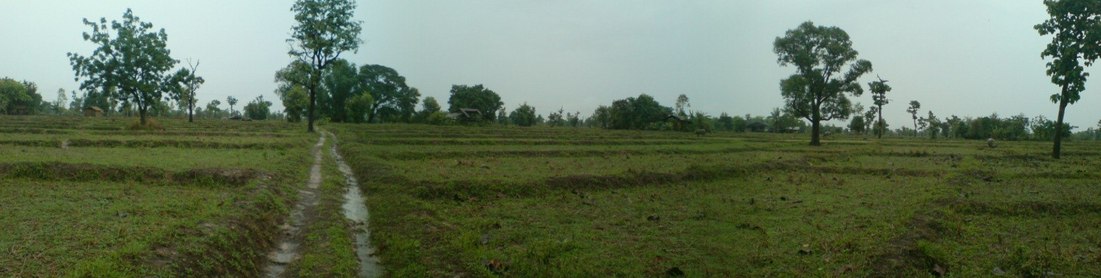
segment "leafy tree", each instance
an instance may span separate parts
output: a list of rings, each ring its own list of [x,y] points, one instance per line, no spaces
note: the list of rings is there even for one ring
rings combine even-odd
[[[932,111],[928,111],[928,116],[923,120],[926,124],[926,128],[930,135],[930,139],[936,139],[938,133],[939,133],[941,126],[940,120],[936,117]]]
[[[893,89],[885,83],[889,82],[880,78],[876,81],[869,82],[869,90],[872,95],[874,107],[877,115],[876,126],[875,130],[878,138],[882,138],[883,133],[886,131],[886,124],[884,121],[882,116],[883,106],[889,103],[889,100],[885,94]]]
[[[917,136],[918,126],[918,117],[916,116],[919,111],[920,107],[920,103],[919,102],[915,100],[911,100],[909,104],[910,104],[906,111],[911,114],[912,114],[912,118],[914,122],[914,134],[915,138]]]
[[[547,116],[547,124],[553,127],[561,126],[565,125],[566,122],[563,115],[564,111],[561,107],[560,110],[556,112],[553,112]]]
[[[865,123],[864,118],[861,114],[861,116],[853,116],[850,122],[849,127],[849,128],[853,133],[860,134],[864,133]]]
[[[497,120],[498,124],[504,125],[508,125],[509,124],[509,120],[507,112],[505,107],[501,107],[498,111]]]
[[[43,103],[41,95],[37,93],[37,87],[35,83],[26,81],[20,82],[10,78],[5,77],[0,80],[0,109],[3,114],[15,115],[34,114],[38,112],[41,108]]]
[[[229,111],[231,115],[236,114],[234,108],[233,108],[237,102],[238,104],[238,99],[232,96],[227,96],[227,103],[230,107],[230,111]]]
[[[318,111],[323,115],[327,115],[332,122],[344,122],[346,118],[346,107],[345,102],[350,98],[356,96],[357,88],[357,70],[355,65],[343,59],[337,59],[330,65],[329,69],[324,72],[322,78],[322,88],[325,93],[318,97]],[[352,122],[362,122],[362,120],[348,120]]]
[[[844,93],[850,93],[857,97],[864,92],[856,81],[860,76],[872,70],[872,63],[866,60],[857,60],[858,52],[852,49],[850,38],[845,31],[837,27],[817,26],[809,21],[802,24],[795,29],[787,31],[784,37],[777,37],[774,43],[774,51],[778,56],[778,63],[782,66],[793,65],[798,72],[781,81],[781,92],[786,102],[786,108],[795,116],[804,118],[811,122],[812,130],[811,145],[820,145],[821,122],[836,119],[846,119],[851,112],[851,105]],[[848,72],[841,72],[848,64]]]
[[[309,93],[309,99],[307,108],[308,132],[314,132],[315,110],[316,101],[322,73],[344,52],[357,50],[360,42],[358,38],[361,31],[361,22],[354,20],[355,0],[298,0],[291,9],[298,24],[292,27],[291,38],[288,42],[293,42],[292,47],[288,54],[310,67],[306,87]]]
[[[264,100],[262,94],[249,103],[244,107],[245,112],[245,116],[250,119],[257,120],[264,120],[268,117],[272,103],[269,101]]]
[[[178,62],[170,56],[170,52],[166,46],[167,36],[163,28],[155,32],[151,23],[142,22],[139,17],[133,15],[131,10],[127,9],[121,22],[113,20],[109,26],[103,17],[98,23],[84,19],[84,24],[92,27],[92,33],[83,33],[84,40],[91,42],[97,46],[91,56],[86,57],[72,53],[68,54],[77,79],[84,78],[80,88],[88,91],[103,87],[103,92],[113,92],[117,87],[117,97],[127,103],[136,105],[140,116],[140,125],[146,125],[146,115],[150,106],[158,102],[166,88],[163,84],[166,78],[166,73]],[[109,31],[114,31],[114,38]]]
[[[573,114],[567,113],[566,115],[566,119],[567,125],[571,126],[572,127],[580,127],[581,123],[580,117],[580,113],[575,111]]]
[[[524,103],[510,113],[509,117],[512,122],[517,125],[526,127],[536,125],[536,112],[535,108],[531,106],[526,103]]]
[[[614,101],[609,108],[610,122],[610,128],[615,129],[654,129],[672,113],[674,109],[663,106],[652,97],[646,94],[640,94],[637,98],[635,97]]]
[[[727,131],[733,131],[735,125],[734,118],[725,112],[720,114],[720,115],[717,121],[717,129]]]
[[[371,106],[372,107],[374,100],[371,94],[364,92],[348,99],[345,104],[346,115],[349,122],[358,123],[366,122]]]
[[[63,88],[59,88],[57,92],[57,96],[52,106],[55,112],[60,115],[65,114],[66,110],[67,101],[68,102],[65,90]]]
[[[189,68],[182,68],[172,75],[167,85],[169,86],[169,95],[171,99],[176,101],[187,110],[188,118],[188,122],[193,122],[194,111],[197,100],[195,96],[195,91],[206,81],[201,77],[197,76],[196,72],[199,62],[192,63],[189,61]]]
[[[422,111],[418,112],[418,116],[421,120],[425,120],[431,115],[436,112],[440,112],[442,108],[441,107],[438,102],[434,97],[429,96],[425,98],[422,102]]]
[[[450,91],[451,95],[448,102],[450,106],[448,112],[456,113],[465,108],[477,109],[481,112],[482,119],[476,119],[493,122],[496,116],[495,112],[503,105],[498,94],[487,88],[479,84],[474,86],[460,85],[453,85]]]
[[[382,119],[390,121],[410,121],[414,113],[415,108],[420,96],[419,91],[415,88],[408,87],[405,82],[405,78],[393,69],[382,65],[365,65],[359,69],[358,79],[360,83],[360,91],[369,91],[376,101],[372,107],[369,122],[376,122]],[[493,114],[497,109],[481,112],[484,113]]]
[[[219,107],[221,103],[219,100],[211,100],[206,106],[206,113],[212,116],[216,117],[222,113],[222,111]]]
[[[610,128],[610,123],[611,119],[610,108],[604,105],[599,105],[594,111],[591,117],[595,125],[601,128]]]
[[[776,133],[790,133],[799,131],[799,129],[801,122],[796,116],[780,108],[775,108],[770,114],[767,120],[771,132]]]
[[[873,130],[873,123],[877,122],[876,116],[879,112],[879,108],[877,106],[873,106],[868,108],[868,109],[863,115],[864,126],[863,128],[865,132],[872,130],[873,131],[878,135],[879,130]]]
[[[302,118],[306,115],[309,103],[309,93],[306,87],[309,82],[309,78],[310,66],[304,62],[300,61],[293,61],[285,67],[276,72],[275,79],[277,86],[275,93],[280,97],[286,114],[286,119],[290,122],[300,122]]]
[[[691,107],[689,103],[689,100],[687,96],[683,94],[678,96],[675,105],[675,113],[679,116],[686,119],[689,115],[689,111],[687,109]]]
[[[1101,55],[1101,19],[1101,1],[1091,0],[1044,0],[1050,18],[1041,23],[1034,26],[1041,36],[1052,35],[1052,40],[1042,52],[1040,57],[1053,58],[1047,65],[1047,73],[1051,78],[1051,82],[1061,87],[1060,92],[1050,96],[1051,101],[1058,104],[1059,108],[1055,126],[1064,126],[1064,120],[1065,110],[1068,105],[1077,102],[1080,98],[1080,92],[1084,91],[1086,80],[1089,74],[1085,72],[1084,67],[1091,66],[1096,59]],[[1062,133],[1054,133],[1053,158],[1060,159]]]

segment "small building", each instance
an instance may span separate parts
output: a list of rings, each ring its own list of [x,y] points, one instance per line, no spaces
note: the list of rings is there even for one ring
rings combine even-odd
[[[83,113],[84,116],[89,117],[98,117],[103,115],[103,110],[100,108],[94,106],[91,106],[84,108]]]
[[[447,117],[454,120],[478,120],[482,118],[482,115],[480,111],[481,110],[469,108],[460,108],[458,112],[447,113]]]

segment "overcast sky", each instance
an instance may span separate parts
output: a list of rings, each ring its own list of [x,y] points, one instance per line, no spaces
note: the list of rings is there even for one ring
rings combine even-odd
[[[806,20],[847,30],[860,57],[872,61],[875,70],[861,84],[878,75],[890,81],[893,90],[884,114],[893,128],[911,122],[905,110],[910,99],[922,102],[922,111],[933,110],[938,115],[981,116],[996,112],[1004,116],[1017,114],[1055,116],[1057,107],[1046,99],[1058,88],[1050,82],[1039,54],[1051,38],[1039,36],[1031,27],[1047,18],[1041,1],[972,0],[900,1],[863,0],[753,1],[720,0],[712,1],[606,1],[403,0],[397,1],[359,1],[356,17],[363,21],[363,44],[357,53],[344,56],[357,65],[380,64],[394,68],[425,96],[437,97],[445,106],[451,84],[482,84],[499,93],[510,111],[523,102],[534,105],[541,115],[560,109],[579,111],[587,117],[596,106],[645,92],[670,107],[680,93],[689,96],[692,108],[709,114],[762,115],[783,104],[778,83],[796,70],[778,65],[772,47],[773,40]],[[288,63],[286,39],[294,22],[290,10],[293,0],[233,1],[98,1],[24,0],[6,2],[0,20],[4,43],[0,44],[0,76],[36,82],[46,99],[55,99],[57,88],[77,89],[66,52],[90,53],[92,45],[82,40],[82,18],[119,19],[128,6],[144,21],[166,29],[174,58],[202,60],[199,72],[208,82],[199,90],[200,103],[232,95],[244,102],[262,94],[282,108],[274,92],[273,73]],[[1101,80],[1090,80],[1080,102],[1068,108],[1067,121],[1082,128],[1095,126],[1101,116]],[[855,100],[870,107],[871,97],[866,94]]]

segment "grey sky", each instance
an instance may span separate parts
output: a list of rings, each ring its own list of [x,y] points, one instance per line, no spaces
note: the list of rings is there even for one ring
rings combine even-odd
[[[893,127],[911,123],[905,110],[908,100],[920,100],[923,112],[931,110],[940,115],[980,116],[996,112],[1004,116],[1016,114],[1055,116],[1056,106],[1046,100],[1057,88],[1049,82],[1039,53],[1050,38],[1039,36],[1031,27],[1046,18],[1042,1],[888,1],[866,0],[813,1],[428,1],[408,0],[404,1],[360,1],[357,17],[364,21],[363,45],[358,53],[344,56],[356,64],[385,64],[407,77],[408,83],[445,104],[451,84],[483,84],[500,94],[510,111],[524,101],[535,106],[541,115],[562,108],[588,115],[598,105],[646,92],[670,107],[678,94],[688,94],[693,108],[713,115],[721,113],[762,115],[782,105],[777,83],[795,70],[778,66],[771,46],[774,39],[804,21],[840,27],[848,32],[862,58],[872,61],[875,70],[863,83],[879,74],[894,87],[884,114]],[[7,3],[0,24],[7,42],[0,45],[0,75],[38,83],[45,98],[53,99],[57,88],[76,89],[65,52],[90,52],[91,44],[81,41],[82,18],[119,18],[127,6],[143,19],[167,30],[173,57],[201,59],[200,72],[208,81],[198,94],[202,103],[232,94],[244,102],[262,94],[282,109],[273,91],[272,73],[288,63],[286,38],[293,21],[289,8],[293,1],[74,1],[44,0]],[[1081,101],[1068,109],[1067,121],[1082,128],[1095,126],[1101,115],[1101,81],[1091,79]],[[868,107],[869,94],[857,99]]]

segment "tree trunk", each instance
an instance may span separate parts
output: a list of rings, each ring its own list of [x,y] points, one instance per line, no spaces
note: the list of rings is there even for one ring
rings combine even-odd
[[[188,117],[189,123],[193,123],[193,113],[194,109],[193,100],[191,100],[189,101],[188,110]]]
[[[875,124],[876,134],[877,132],[877,138],[881,139],[884,131],[882,125],[883,121],[882,118],[882,105],[879,105],[877,110],[878,114],[878,120]]]
[[[916,115],[914,119],[913,117],[914,129],[914,137],[918,137],[918,130],[916,120]]]
[[[1068,104],[1065,99],[1065,94],[1060,99],[1059,106],[1059,110],[1054,133],[1053,159],[1059,159],[1061,154],[1061,144],[1062,134],[1064,119],[1065,109]],[[1064,85],[1064,91],[1067,89]]]
[[[139,123],[141,128],[142,128],[146,127],[147,123],[146,116],[146,109],[143,107],[139,107],[139,115],[140,119]]]
[[[821,146],[820,139],[820,128],[821,130],[820,122],[821,120],[820,109],[816,104],[813,109],[812,120],[812,136],[811,140],[810,145],[815,146]]]
[[[315,118],[314,114],[316,94],[316,84],[312,80],[313,78],[311,77],[311,83],[309,91],[309,101],[307,114],[308,120],[308,127],[307,131],[311,133],[314,132],[314,122]]]

